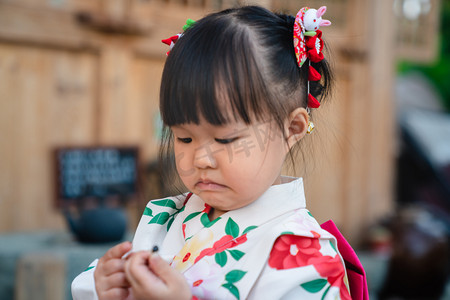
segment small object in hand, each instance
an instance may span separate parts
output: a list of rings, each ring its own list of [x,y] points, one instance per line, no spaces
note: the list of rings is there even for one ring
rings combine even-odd
[[[159,248],[156,244],[150,251],[151,256],[152,255],[156,255],[161,256],[161,258],[165,261],[170,264],[173,261],[174,257],[173,255],[165,255],[157,254],[158,251],[159,253]]]

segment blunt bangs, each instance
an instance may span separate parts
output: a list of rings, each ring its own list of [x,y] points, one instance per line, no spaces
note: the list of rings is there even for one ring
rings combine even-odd
[[[231,9],[205,17],[184,33],[168,56],[163,73],[160,94],[160,109],[164,125],[171,126],[188,123],[200,124],[200,116],[213,125],[222,125],[232,121],[242,121],[248,124],[255,120],[262,120],[267,112],[271,111],[271,97],[269,89],[265,84],[263,73],[264,68],[256,61],[258,56],[255,47],[259,46],[254,42],[253,32],[239,22]]]

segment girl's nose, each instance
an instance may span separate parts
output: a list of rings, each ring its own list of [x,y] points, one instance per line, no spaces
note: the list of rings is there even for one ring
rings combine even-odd
[[[194,161],[194,166],[197,168],[203,169],[208,168],[215,168],[217,167],[217,163],[215,157],[214,158],[214,153],[210,146],[211,145],[205,145],[198,147],[195,152]]]

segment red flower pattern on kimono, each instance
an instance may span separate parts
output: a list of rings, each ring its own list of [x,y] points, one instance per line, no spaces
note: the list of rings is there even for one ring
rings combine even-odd
[[[308,265],[311,258],[318,257],[321,255],[319,251],[320,247],[319,240],[316,238],[311,238],[292,235],[281,235],[275,242],[268,261],[270,267],[280,270],[300,267]]]
[[[322,52],[323,48],[323,41],[321,38],[323,33],[319,30],[317,30],[315,35],[306,37],[306,40],[307,56],[312,62],[316,63],[321,61],[325,58]]]
[[[219,253],[227,249],[229,249],[237,246],[247,241],[247,234],[245,234],[235,239],[230,235],[226,235],[222,237],[222,238],[215,242],[211,248],[207,248],[201,251],[198,257],[196,258],[194,263],[195,263],[205,256],[211,256],[217,253]]]
[[[339,255],[335,255],[334,257],[328,256],[322,256],[310,259],[310,262],[321,276],[327,279],[331,286],[335,286],[340,288],[340,295],[341,299],[351,299],[350,295],[344,281],[344,277],[343,266]]]
[[[186,239],[186,231],[185,233],[186,229],[186,224],[182,224],[182,230],[183,238]]]
[[[320,275],[321,277],[326,278],[331,286],[335,286],[340,288],[340,293],[341,299],[351,299],[350,295],[344,280],[345,274],[344,266],[343,265],[338,254],[333,257],[326,255],[325,256],[319,251],[321,247],[318,240],[319,234],[313,231],[314,238],[292,235],[282,235],[276,240],[271,251],[268,263],[270,267],[280,270],[288,269],[312,265]]]

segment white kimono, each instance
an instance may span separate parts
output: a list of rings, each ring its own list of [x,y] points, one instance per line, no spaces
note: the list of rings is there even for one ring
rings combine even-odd
[[[287,178],[288,183],[272,186],[256,201],[242,208],[228,212],[211,222],[208,217],[209,208],[198,196],[190,194],[150,201],[147,206],[138,226],[133,242],[133,251],[148,250],[158,245],[161,257],[168,257],[173,267],[183,273],[191,289],[194,299],[350,299],[344,263],[338,251],[335,238],[329,233],[322,229],[306,208],[302,179]],[[97,260],[72,282],[72,293],[75,300],[97,299],[93,274]]]

